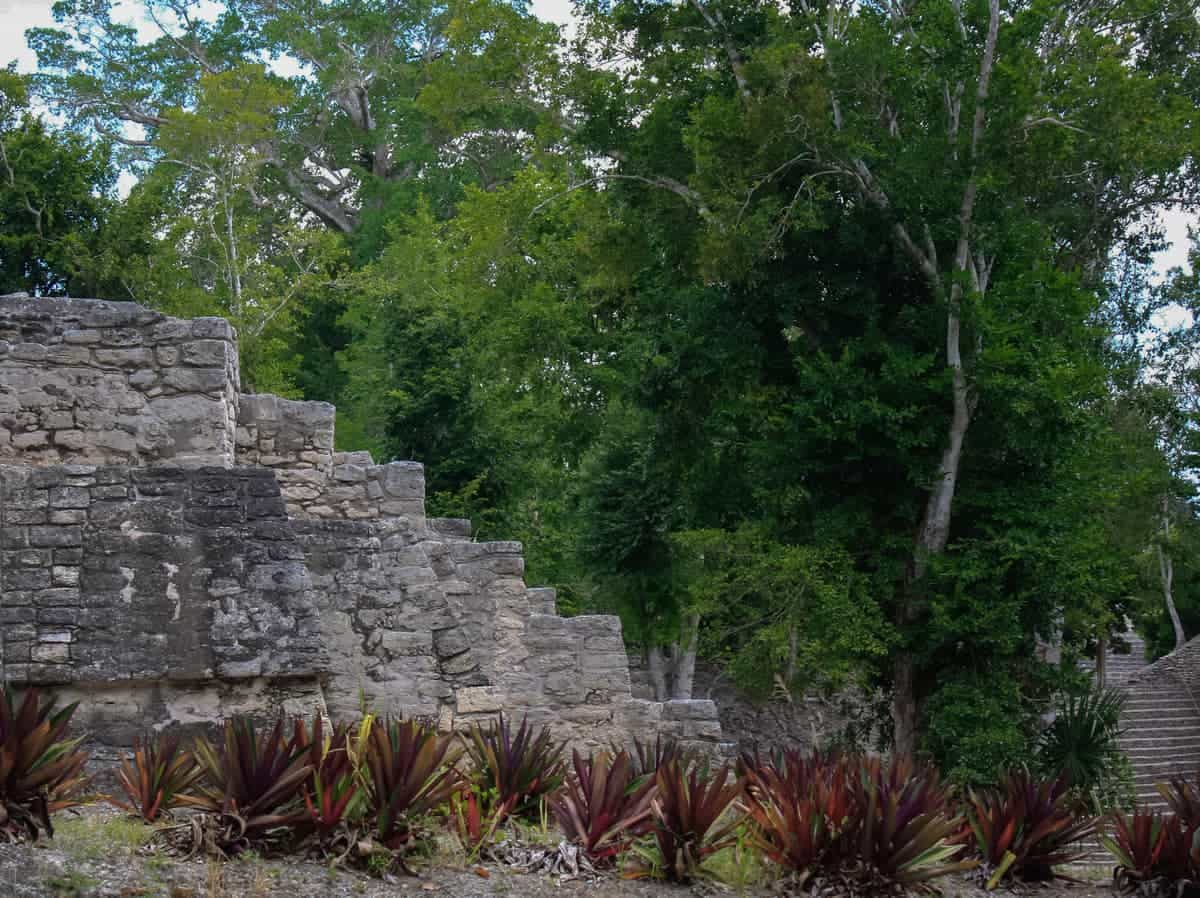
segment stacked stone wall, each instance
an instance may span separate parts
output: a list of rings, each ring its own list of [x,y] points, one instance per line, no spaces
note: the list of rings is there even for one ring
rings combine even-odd
[[[472,541],[470,521],[425,518],[423,466],[405,460],[376,465],[368,452],[334,452],[334,407],[237,391],[235,336],[221,320],[177,321],[128,304],[0,297],[0,493],[0,668],[9,683],[54,685],[69,695],[87,697],[84,721],[108,745],[127,744],[138,729],[203,723],[233,712],[265,715],[309,709],[350,719],[366,704],[376,711],[435,719],[443,729],[461,728],[501,710],[552,726],[558,736],[581,748],[660,732],[713,747],[721,737],[712,702],[649,702],[633,698],[619,620],[612,616],[557,617],[553,590],[527,588],[520,543]],[[87,417],[90,407],[115,410],[111,417]],[[82,428],[87,440],[64,439],[62,433]]]
[[[233,424],[237,415],[238,383],[237,352],[232,329],[224,319],[177,320],[131,304],[64,300],[48,301],[19,298],[0,298],[0,462],[8,459],[20,464],[109,463],[136,465],[159,462],[187,465],[232,465],[234,459]]]

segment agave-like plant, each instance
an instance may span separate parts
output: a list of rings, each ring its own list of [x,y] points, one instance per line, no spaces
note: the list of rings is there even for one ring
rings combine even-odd
[[[772,759],[765,759],[756,753],[743,755],[740,762],[746,786],[747,808],[751,823],[749,840],[770,860],[791,874],[801,886],[817,870],[830,861],[844,825],[850,819],[852,812],[848,765],[842,761],[817,755],[806,756],[797,751],[789,750]]]
[[[814,754],[808,756],[790,750],[767,762],[757,755],[744,755],[741,762],[747,781],[746,791],[752,824],[751,839],[768,858],[790,872],[801,885],[817,872],[859,878],[866,876],[904,886],[917,886],[942,875],[976,866],[974,861],[955,861],[964,846],[953,844],[951,837],[961,830],[961,820],[950,814],[948,793],[931,768],[918,768],[904,758],[885,763],[876,758]]]
[[[36,841],[41,831],[53,837],[52,813],[78,803],[78,797],[89,780],[83,770],[89,755],[79,748],[80,739],[63,739],[64,734],[78,703],[73,703],[56,711],[53,697],[44,701],[36,687],[25,690],[19,706],[11,689],[5,686],[0,696],[0,839],[11,842],[26,836]]]
[[[967,812],[974,847],[991,874],[986,884],[990,890],[1008,875],[1027,881],[1044,881],[1057,877],[1055,867],[1073,862],[1083,856],[1078,844],[1095,832],[1095,820],[1086,817],[1077,818],[1071,809],[1066,783],[1063,779],[1039,780],[1023,769],[1010,773],[999,788],[970,794]]]
[[[238,716],[225,721],[222,748],[218,749],[204,736],[196,741],[193,752],[204,773],[197,795],[180,795],[179,803],[207,812],[210,816],[193,828],[196,836],[192,850],[203,848],[210,854],[225,856],[239,853],[265,837],[269,831],[298,825],[305,821],[306,815],[299,791],[313,771],[301,722],[291,739],[285,738],[284,718],[279,718],[270,732],[264,735],[249,717]]]
[[[1156,784],[1156,788],[1165,800],[1173,813],[1180,819],[1185,826],[1192,827],[1200,825],[1200,788],[1196,779],[1183,776],[1175,776],[1166,782]]]
[[[634,762],[628,752],[621,751],[613,755],[601,750],[586,759],[574,750],[572,768],[562,787],[548,800],[553,814],[569,840],[580,846],[595,865],[609,864],[638,837],[651,829],[652,802],[657,785],[656,778],[636,775]]]
[[[705,859],[737,842],[736,832],[746,815],[733,809],[734,803],[743,792],[743,781],[725,765],[711,775],[703,765],[692,764],[689,772],[678,759],[670,759],[660,766],[656,775],[657,790],[652,802],[655,838],[664,876],[671,881],[688,882],[696,876]]]
[[[182,746],[179,734],[162,733],[153,736],[135,737],[133,756],[122,758],[117,774],[117,781],[126,797],[125,801],[110,796],[108,800],[114,805],[149,822],[155,822],[166,810],[186,804],[185,797],[190,796],[204,775],[204,771],[191,752]]]
[[[362,751],[373,725],[373,719],[367,716],[355,730],[343,723],[334,724],[331,734],[326,736],[323,718],[319,714],[314,717],[311,730],[300,729],[298,738],[303,743],[311,773],[300,788],[308,818],[320,844],[327,847],[335,832],[361,817],[367,798],[362,787],[364,760]]]
[[[1131,813],[1113,813],[1109,819],[1113,826],[1112,835],[1102,834],[1099,839],[1116,861],[1113,884],[1122,891],[1133,891],[1160,880],[1169,887],[1161,891],[1176,893],[1178,884],[1195,880],[1200,846],[1196,846],[1196,826],[1189,827],[1176,815],[1137,810]]]
[[[460,753],[450,736],[444,736],[413,720],[388,719],[376,722],[369,731],[366,763],[371,786],[369,799],[376,823],[376,835],[379,843],[391,852],[403,852],[413,839],[412,820],[447,802],[462,786],[462,778],[455,765]]]
[[[1038,744],[1038,762],[1046,774],[1062,777],[1072,789],[1086,791],[1101,783],[1114,754],[1118,751],[1118,739],[1121,733],[1120,717],[1126,702],[1125,692],[1115,688],[1106,688],[1079,695],[1068,695],[1054,719],[1041,734]]]
[[[632,770],[635,777],[654,777],[661,766],[671,760],[677,760],[686,766],[690,760],[687,753],[677,741],[669,737],[665,738],[657,734],[653,742],[644,742],[634,736],[633,748],[630,753]],[[613,743],[610,748],[611,754],[615,755],[623,749]]]
[[[555,741],[548,726],[535,735],[526,716],[515,733],[501,713],[494,722],[485,726],[474,724],[465,736],[465,743],[471,766],[471,778],[481,794],[491,796],[496,806],[510,806],[514,815],[531,818],[537,814],[541,801],[559,788],[563,781],[566,766],[563,757],[564,743]]]
[[[978,862],[955,860],[965,846],[952,843],[952,837],[961,830],[962,820],[949,812],[949,791],[941,784],[936,770],[928,766],[917,767],[910,758],[895,758],[886,763],[877,758],[859,759],[854,784],[860,824],[853,841],[857,841],[855,860],[860,860],[886,881],[904,886],[913,886],[941,876],[975,867]]]

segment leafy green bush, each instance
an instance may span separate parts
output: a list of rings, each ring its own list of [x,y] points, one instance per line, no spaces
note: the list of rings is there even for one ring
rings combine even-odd
[[[1028,713],[1023,705],[1018,683],[1002,672],[944,682],[932,696],[926,709],[928,720],[925,745],[947,778],[956,783],[979,786],[997,784],[1004,771],[1018,766],[1029,759],[1031,740],[1027,727]]]

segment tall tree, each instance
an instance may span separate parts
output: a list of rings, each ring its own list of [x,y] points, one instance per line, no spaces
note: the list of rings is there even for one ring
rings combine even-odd
[[[221,7],[214,18],[201,0],[144,0],[140,7],[158,33],[143,43],[136,28],[123,22],[113,3],[62,1],[54,9],[60,28],[30,30],[29,39],[39,56],[38,90],[73,122],[109,136],[145,160],[171,156],[197,127],[206,127],[206,143],[221,142],[226,165],[236,151],[238,171],[253,177],[254,200],[284,213],[298,208],[340,233],[380,239],[387,216],[408,208],[449,170],[471,170],[473,180],[486,185],[502,182],[537,142],[556,31],[526,14],[523,4],[491,0],[460,0],[447,4],[408,0],[236,0]],[[202,111],[215,86],[241,81],[248,106],[209,121]],[[297,73],[286,78],[261,67],[281,61]],[[243,127],[258,110],[274,113]],[[285,91],[291,95],[282,107],[271,100]]]
[[[99,241],[112,205],[116,174],[106,144],[90,144],[79,137],[54,131],[29,109],[25,80],[10,69],[0,69],[0,292],[27,292],[35,295],[104,293],[112,283],[100,254]]]
[[[896,747],[912,752],[925,691],[914,647],[930,613],[929,570],[950,545],[968,442],[986,394],[980,382],[992,351],[987,342],[1007,292],[1041,288],[1065,276],[1086,285],[1098,283],[1110,254],[1141,216],[1165,202],[1195,203],[1194,154],[1197,24],[1184,3],[1056,7],[1023,4],[935,2],[916,4],[801,3],[789,12],[770,5],[694,1],[680,6],[633,2],[613,4],[611,15],[593,6],[590,55],[623,59],[623,66],[581,76],[590,121],[579,132],[595,152],[614,162],[596,177],[635,180],[673,193],[706,223],[712,235],[712,257],[752,266],[775,257],[823,190],[848,208],[870,209],[942,318],[939,358],[946,384],[940,451],[920,481],[924,494],[892,608],[904,641],[894,654],[891,674]],[[655,117],[673,117],[682,139],[669,142],[670,157],[649,144]]]

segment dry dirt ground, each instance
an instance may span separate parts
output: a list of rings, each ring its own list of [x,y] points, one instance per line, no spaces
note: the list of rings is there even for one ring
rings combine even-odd
[[[147,830],[140,823],[108,813],[93,813],[58,819],[56,838],[33,845],[0,845],[0,898],[267,898],[274,895],[301,898],[509,898],[690,898],[694,896],[762,898],[784,894],[779,888],[765,888],[757,880],[760,871],[723,869],[726,882],[704,881],[687,887],[615,878],[577,879],[522,873],[494,864],[475,869],[447,851],[420,864],[418,877],[401,876],[382,879],[352,870],[332,869],[317,862],[293,858],[245,858],[222,863],[198,859],[186,860],[145,846]],[[1103,869],[1074,870],[1083,883],[994,892],[1001,898],[1115,898]],[[945,879],[939,882],[945,898],[982,898],[987,894],[965,879]],[[837,898],[833,890],[821,898]]]

